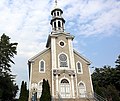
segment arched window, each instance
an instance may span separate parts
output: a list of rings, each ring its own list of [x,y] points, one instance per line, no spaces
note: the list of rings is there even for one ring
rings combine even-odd
[[[82,69],[82,65],[81,62],[77,62],[76,65],[78,74],[79,73],[83,73]]]
[[[81,97],[85,97],[86,92],[85,85],[84,83],[80,82],[79,85],[79,96]]]
[[[43,82],[39,82],[41,83],[38,83],[38,89],[37,94],[37,98],[40,98],[42,93],[42,86]]]
[[[59,57],[60,67],[68,67],[67,60],[67,56],[66,55],[62,53],[62,54],[59,55]]]
[[[65,98],[69,98],[70,96],[70,84],[68,80],[66,79],[62,79],[60,83],[60,93],[61,97]]]
[[[45,72],[45,61],[43,60],[42,59],[39,63],[39,71],[41,72]]]

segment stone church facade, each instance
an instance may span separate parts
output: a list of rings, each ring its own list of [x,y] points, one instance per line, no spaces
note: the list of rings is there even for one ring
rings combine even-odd
[[[51,12],[52,18],[50,23],[52,27],[52,29],[51,33],[48,37],[47,43],[46,45],[46,49],[36,55],[30,59],[29,59],[28,63],[29,71],[29,101],[36,101],[36,97],[38,101],[40,101],[38,99],[40,98],[42,91],[42,83],[43,79],[45,79],[49,81],[51,94],[52,96],[52,101],[86,101],[88,96],[92,95],[93,91],[92,83],[89,68],[89,66],[91,62],[74,49],[73,48],[72,42],[74,38],[74,36],[64,31],[65,28],[64,27],[65,21],[63,17],[62,18],[63,11],[59,8],[54,8]]]

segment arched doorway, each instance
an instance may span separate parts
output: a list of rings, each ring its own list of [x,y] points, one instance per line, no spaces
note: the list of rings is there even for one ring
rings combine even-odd
[[[70,84],[68,80],[66,79],[62,79],[60,83],[60,93],[61,97],[65,98],[69,98],[70,96]]]

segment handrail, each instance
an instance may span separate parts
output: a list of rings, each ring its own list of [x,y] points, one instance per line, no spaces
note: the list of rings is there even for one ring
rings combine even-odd
[[[91,94],[87,93],[86,94],[86,98],[88,98],[90,100],[92,98],[96,101],[108,101],[106,99],[94,92],[94,93]]]
[[[94,97],[101,101],[108,101],[106,99],[94,92]]]

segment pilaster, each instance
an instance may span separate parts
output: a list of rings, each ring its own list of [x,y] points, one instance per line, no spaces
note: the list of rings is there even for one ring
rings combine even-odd
[[[71,43],[72,39],[68,38],[69,51],[70,57],[70,63],[71,69],[75,69],[74,54],[73,51],[72,41]]]

